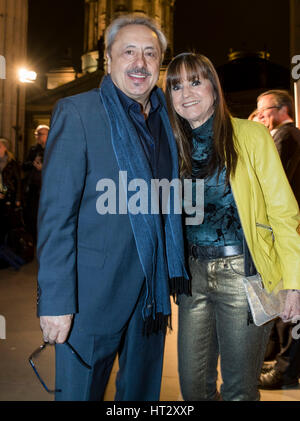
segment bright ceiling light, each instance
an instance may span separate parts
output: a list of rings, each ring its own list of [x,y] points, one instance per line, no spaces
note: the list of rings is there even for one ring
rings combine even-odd
[[[26,68],[20,68],[18,72],[19,80],[20,82],[25,83],[32,83],[35,81],[37,77],[37,73],[33,71],[25,69]]]

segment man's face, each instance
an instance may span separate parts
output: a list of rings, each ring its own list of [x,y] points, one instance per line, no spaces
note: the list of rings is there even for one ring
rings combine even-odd
[[[152,90],[158,80],[160,67],[161,55],[160,45],[156,34],[149,28],[143,25],[127,25],[121,29],[117,34],[114,42],[112,46],[110,56],[107,56],[108,62],[108,71],[115,85],[129,97],[144,105],[147,101]]]
[[[257,115],[258,121],[265,125],[270,131],[276,128],[285,118],[285,114],[281,111],[284,111],[277,106],[275,99],[273,95],[266,95],[259,100],[257,104]]]
[[[45,147],[48,135],[48,129],[44,128],[40,129],[39,129],[35,136],[36,136],[37,142],[43,146],[44,147]]]
[[[3,158],[5,156],[7,149],[5,145],[1,142],[0,143],[0,158]]]

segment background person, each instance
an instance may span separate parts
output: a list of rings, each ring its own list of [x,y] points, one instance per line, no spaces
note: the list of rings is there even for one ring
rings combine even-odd
[[[300,201],[300,130],[296,127],[293,120],[294,116],[294,106],[293,99],[287,91],[281,90],[270,90],[261,94],[257,100],[258,109],[257,116],[258,120],[268,128],[273,138],[287,176],[299,205]]]
[[[45,125],[39,125],[35,130],[36,144],[31,147],[23,164],[22,168],[24,172],[24,176],[22,181],[23,201],[23,214],[26,230],[32,237],[34,243],[36,243],[37,237],[37,220],[38,206],[41,188],[41,183],[42,177],[41,173],[44,153],[49,132],[49,126]]]
[[[117,353],[119,366],[115,399],[119,401],[159,400],[166,326],[169,322],[171,310],[169,293],[178,291],[184,284],[188,289],[188,277],[184,267],[184,256],[181,215],[137,214],[125,212],[98,214],[95,208],[100,194],[97,190],[98,181],[104,179],[113,181],[119,198],[119,171],[127,172],[128,182],[142,178],[150,190],[152,178],[178,178],[178,162],[176,145],[166,111],[163,93],[156,86],[162,60],[167,44],[165,37],[153,21],[146,17],[122,15],[108,27],[105,37],[108,73],[101,82],[101,88],[60,100],[53,114],[43,167],[43,178],[39,209],[39,225],[38,248],[39,270],[38,278],[39,290],[38,312],[45,342],[56,343],[56,388],[62,391],[56,393],[56,400],[101,400]],[[81,366],[65,344],[66,339],[92,369]]]
[[[258,105],[257,114],[258,120],[268,128],[273,138],[287,176],[299,205],[300,201],[300,130],[296,128],[293,120],[294,110],[294,106],[293,99],[287,91],[279,90],[272,90],[262,93],[257,100]],[[259,383],[259,388],[273,390],[288,387],[294,387],[298,385],[298,379],[300,372],[300,341],[292,337],[293,323],[284,323],[279,317],[274,323],[271,333],[265,357],[265,361],[272,361],[274,363],[264,364]]]
[[[256,109],[249,115],[248,120],[259,122],[259,120],[257,114],[257,109]]]
[[[28,171],[22,181],[23,187],[23,213],[26,230],[31,234],[33,239],[34,243],[36,243],[37,237],[37,220],[39,200],[41,188],[42,176],[43,157],[44,155],[43,151],[38,151],[35,156],[34,160],[33,160],[31,169]]]
[[[0,231],[0,243],[3,243],[6,235],[13,227],[14,215],[14,210],[21,205],[21,183],[20,168],[13,155],[9,150],[9,141],[4,138],[0,138],[0,216],[1,224]]]
[[[49,126],[45,125],[39,125],[35,130],[36,144],[31,147],[23,164],[23,171],[26,173],[30,172],[33,168],[35,168],[39,170],[39,166],[36,163],[35,159],[37,155],[43,155],[47,140],[49,132]]]
[[[182,395],[185,400],[218,400],[216,386],[218,358],[220,354],[222,379],[221,396],[223,400],[259,400],[257,383],[271,326],[267,324],[259,327],[249,322],[248,305],[242,278],[259,272],[266,287],[270,291],[283,279],[285,289],[289,289],[282,318],[286,319],[300,313],[300,294],[292,289],[300,289],[300,264],[299,209],[284,173],[279,157],[269,133],[262,125],[251,121],[232,118],[226,106],[217,74],[211,62],[204,56],[191,53],[183,53],[174,58],[168,67],[166,77],[166,96],[170,119],[178,146],[182,176],[194,179],[201,178],[205,180],[204,201],[204,222],[197,226],[186,226],[190,270],[192,278],[192,296],[180,296],[179,301],[179,325],[178,330],[179,373]],[[271,230],[276,238],[274,244]]]

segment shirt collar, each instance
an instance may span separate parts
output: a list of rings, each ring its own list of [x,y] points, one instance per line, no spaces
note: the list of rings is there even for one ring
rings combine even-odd
[[[293,120],[291,119],[286,119],[288,120],[284,120],[280,125],[281,126],[287,124],[293,123]]]
[[[273,138],[274,134],[278,131],[278,128],[274,128],[276,129],[272,129],[270,132],[270,133]]]
[[[132,110],[135,113],[139,113],[141,112],[141,108],[140,104],[136,101],[129,97],[115,85],[114,85],[121,103],[125,110],[128,112]],[[154,112],[158,110],[161,106],[161,105],[156,92],[156,88],[155,86],[150,95],[150,102],[151,106],[150,110],[149,115]]]
[[[274,135],[278,130],[280,128],[284,125],[288,124],[293,123],[293,120],[292,119],[288,119],[280,123],[280,125],[279,125],[275,128],[270,131],[271,136],[275,136]]]

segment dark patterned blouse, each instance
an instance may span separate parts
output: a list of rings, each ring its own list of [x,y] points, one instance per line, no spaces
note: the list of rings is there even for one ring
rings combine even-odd
[[[225,186],[225,167],[217,180],[217,173],[210,177],[206,176],[200,177],[204,179],[204,219],[202,224],[198,225],[186,225],[186,235],[189,243],[201,246],[214,246],[237,245],[242,244],[243,232],[232,192],[230,186]],[[199,173],[205,174],[205,168],[211,156],[213,136],[213,116],[201,126],[193,130],[193,150],[192,154],[193,164],[193,175],[199,178]],[[193,189],[193,196],[196,190]]]

